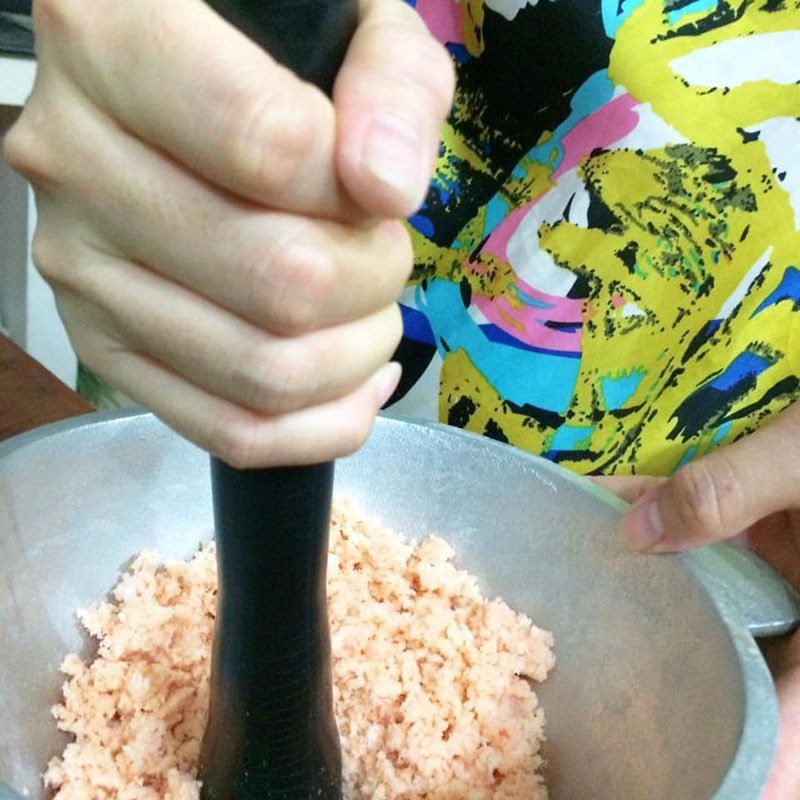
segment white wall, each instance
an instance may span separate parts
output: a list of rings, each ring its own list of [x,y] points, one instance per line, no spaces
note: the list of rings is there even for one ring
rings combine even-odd
[[[70,387],[75,388],[77,376],[77,359],[68,339],[67,334],[57,310],[52,291],[36,270],[30,258],[30,246],[28,246],[25,265],[27,290],[27,312],[24,347],[29,354],[41,363]],[[28,245],[35,225],[35,208],[32,192],[28,191],[27,197],[28,205]]]
[[[5,333],[18,343],[24,342],[27,313],[27,270],[20,267],[26,263],[28,250],[28,234],[27,223],[28,215],[27,186],[24,180],[12,171],[4,161],[0,158],[0,325]],[[0,136],[11,123],[16,115],[11,107],[0,107]]]

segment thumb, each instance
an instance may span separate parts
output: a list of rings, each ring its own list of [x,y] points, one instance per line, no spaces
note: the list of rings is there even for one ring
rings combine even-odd
[[[412,215],[419,207],[427,191],[438,150],[440,133],[453,99],[455,76],[453,64],[445,48],[436,41],[417,12],[400,0],[364,0],[361,4],[363,17],[338,76],[334,90],[338,129],[337,169],[347,191],[371,216],[387,218]]]
[[[793,405],[761,430],[682,468],[670,479],[647,491],[636,501],[622,522],[621,534],[634,549],[655,552],[671,552],[730,538],[772,513],[796,506],[800,500],[800,448],[795,446],[800,440],[800,406]]]

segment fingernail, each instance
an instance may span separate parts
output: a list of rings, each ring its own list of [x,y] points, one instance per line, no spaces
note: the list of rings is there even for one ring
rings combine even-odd
[[[395,362],[390,362],[379,371],[377,378],[379,406],[382,408],[390,398],[395,391],[399,383],[402,373],[402,369],[400,364]]]
[[[621,526],[621,534],[631,548],[638,551],[644,551],[649,550],[656,546],[664,537],[664,527],[657,499],[650,499],[643,502],[635,504],[623,519]]]
[[[373,176],[391,187],[410,201],[416,200],[420,190],[421,149],[419,139],[413,126],[409,122],[398,117],[386,115],[377,115],[366,129],[362,158],[365,166]]]

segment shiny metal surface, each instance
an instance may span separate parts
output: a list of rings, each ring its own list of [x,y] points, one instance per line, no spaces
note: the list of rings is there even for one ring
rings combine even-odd
[[[437,533],[455,544],[461,565],[478,574],[488,595],[499,595],[555,633],[559,665],[539,691],[548,719],[548,776],[553,800],[701,800],[756,800],[769,768],[777,736],[777,708],[770,676],[743,619],[764,630],[790,626],[797,614],[794,600],[767,570],[759,590],[740,603],[725,585],[748,583],[752,563],[711,549],[695,557],[645,557],[628,554],[613,534],[623,504],[551,464],[487,440],[435,426],[383,418],[363,451],[338,465],[337,494],[350,496],[369,514],[414,537]],[[135,552],[154,547],[165,557],[186,557],[212,532],[208,458],[146,414],[84,417],[19,437],[0,448],[0,779],[15,791],[0,789],[0,799],[43,796],[38,776],[49,758],[64,745],[47,712],[59,695],[58,663],[67,651],[91,652],[75,621],[74,611],[103,597]]]

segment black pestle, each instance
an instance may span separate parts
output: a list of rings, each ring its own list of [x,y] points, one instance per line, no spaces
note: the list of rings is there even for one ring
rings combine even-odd
[[[239,471],[212,457],[211,471],[219,578],[216,625],[212,657],[209,719],[200,759],[201,798],[209,800],[341,800],[341,747],[333,712],[326,586],[326,572],[334,464]],[[210,5],[283,64],[329,93],[357,23],[357,0],[210,0]]]
[[[201,757],[202,799],[207,800],[274,800],[339,800],[341,796],[341,755],[332,705],[330,650],[325,579],[333,465],[265,470],[236,470],[214,458],[212,474],[219,574],[218,608],[212,661],[210,714]]]

